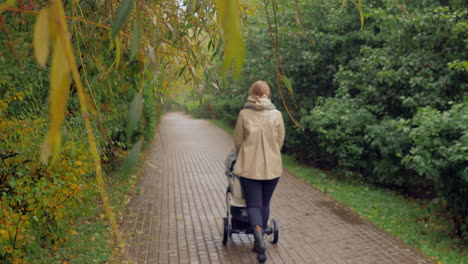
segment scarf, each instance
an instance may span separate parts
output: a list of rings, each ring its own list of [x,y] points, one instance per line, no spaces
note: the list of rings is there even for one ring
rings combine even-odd
[[[272,110],[276,109],[274,105],[272,104],[270,99],[266,96],[263,96],[259,98],[255,98],[251,96],[248,96],[247,101],[244,105],[244,108],[259,110]]]

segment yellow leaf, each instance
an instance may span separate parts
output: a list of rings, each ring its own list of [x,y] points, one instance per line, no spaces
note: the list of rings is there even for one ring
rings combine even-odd
[[[56,38],[57,32],[57,21],[54,16],[53,7],[51,3],[48,13],[48,25],[49,39],[54,42]]]
[[[219,16],[218,19],[221,24],[223,30],[224,48],[224,65],[223,65],[225,69],[230,66],[232,62],[234,62],[235,70],[235,75],[237,78],[240,74],[243,64],[245,51],[243,41],[241,30],[241,23],[239,11],[240,5],[239,0],[216,0],[216,8]]]
[[[46,164],[51,153],[53,157],[52,162],[54,162],[59,152],[61,144],[61,135],[60,131],[65,117],[65,109],[69,88],[71,82],[70,73],[70,67],[67,60],[64,48],[59,40],[54,42],[54,49],[52,57],[50,77],[50,90],[49,117],[51,121],[51,124],[44,143],[41,147],[41,161]]]
[[[0,13],[2,13],[5,9],[9,7],[13,7],[16,3],[16,0],[7,0],[6,2],[0,5]]]
[[[46,63],[49,52],[49,23],[48,8],[43,8],[45,9],[40,10],[37,16],[35,25],[34,26],[34,34],[33,38],[34,54],[38,64],[44,67]]]
[[[0,235],[6,239],[9,239],[9,235],[7,231],[3,229],[1,230],[0,231]]]

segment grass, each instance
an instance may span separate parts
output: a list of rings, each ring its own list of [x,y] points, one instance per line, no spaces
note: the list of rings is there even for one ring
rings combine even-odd
[[[463,264],[468,263],[468,251],[459,240],[451,235],[451,222],[443,201],[439,199],[427,200],[410,198],[391,191],[360,182],[341,180],[322,171],[297,162],[291,155],[283,155],[283,166],[296,175],[319,189],[332,198],[345,204],[362,216],[388,232],[392,234],[436,261],[445,264]],[[213,124],[219,126],[231,135],[234,129],[220,120],[208,120]]]
[[[232,135],[234,132],[234,128],[222,120],[210,119],[206,121],[208,121],[213,124],[221,128],[227,132],[228,133]]]

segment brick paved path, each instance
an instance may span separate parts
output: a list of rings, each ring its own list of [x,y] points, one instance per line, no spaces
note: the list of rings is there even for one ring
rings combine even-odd
[[[206,121],[192,119],[180,113],[168,113],[163,118],[145,162],[144,173],[137,187],[142,190],[130,201],[129,210],[123,221],[129,247],[129,258],[138,263],[157,263],[161,264],[178,263],[256,263],[255,255],[251,250],[253,243],[253,238],[247,235],[233,235],[227,246],[222,245],[223,224],[221,219],[226,213],[225,199],[226,179],[224,172],[224,159],[233,145],[231,136]],[[403,264],[432,263],[419,253],[387,233],[377,228],[329,198],[316,189],[290,174],[285,172],[272,199],[272,216],[280,221],[280,234],[279,243],[275,245],[267,243],[268,263],[283,263],[364,264]]]

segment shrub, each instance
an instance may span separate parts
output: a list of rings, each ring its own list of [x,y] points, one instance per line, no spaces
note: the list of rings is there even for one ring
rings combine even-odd
[[[426,177],[433,182],[438,193],[447,200],[449,207],[456,215],[455,221],[457,225],[457,232],[468,241],[468,198],[468,170],[466,165],[468,160],[468,106],[463,103],[453,105],[451,109],[444,112],[439,111],[431,107],[420,108],[413,119],[413,126],[415,126],[410,132],[409,136],[413,143],[410,153],[404,157],[403,162],[409,168]]]
[[[372,167],[366,171],[366,178],[369,182],[406,189],[417,186],[423,187],[432,185],[424,177],[419,175],[413,171],[405,169],[402,165],[402,159],[408,154],[410,149],[413,145],[409,137],[410,129],[408,126],[409,121],[402,119],[395,120],[387,118],[374,125],[369,126],[366,131],[370,144],[369,155],[368,159],[372,162]]]
[[[0,115],[0,130],[5,133],[0,133],[0,190],[1,195],[0,204],[0,258],[9,263],[18,263],[22,260],[28,260],[28,251],[42,249],[44,253],[57,251],[60,244],[64,243],[73,231],[73,217],[86,203],[86,194],[94,182],[87,179],[93,170],[86,144],[72,141],[67,141],[63,147],[63,155],[59,155],[54,165],[47,167],[40,162],[38,148],[47,122],[40,118],[33,121],[21,120],[8,120]]]
[[[235,125],[239,113],[245,103],[246,95],[243,94],[241,95],[237,93],[233,94],[222,94],[222,92],[218,92],[216,96],[213,96],[210,102],[213,110],[216,114],[217,117],[221,117],[225,120],[231,125]],[[244,93],[247,94],[247,92]]]
[[[309,115],[303,117],[303,122],[307,128],[311,130],[316,136],[320,146],[324,148],[325,152],[335,159],[338,166],[353,170],[360,171],[368,166],[368,161],[365,160],[369,144],[369,140],[363,136],[367,127],[376,123],[375,117],[366,109],[357,104],[354,99],[346,98],[325,98],[317,103],[316,107],[311,111]]]

